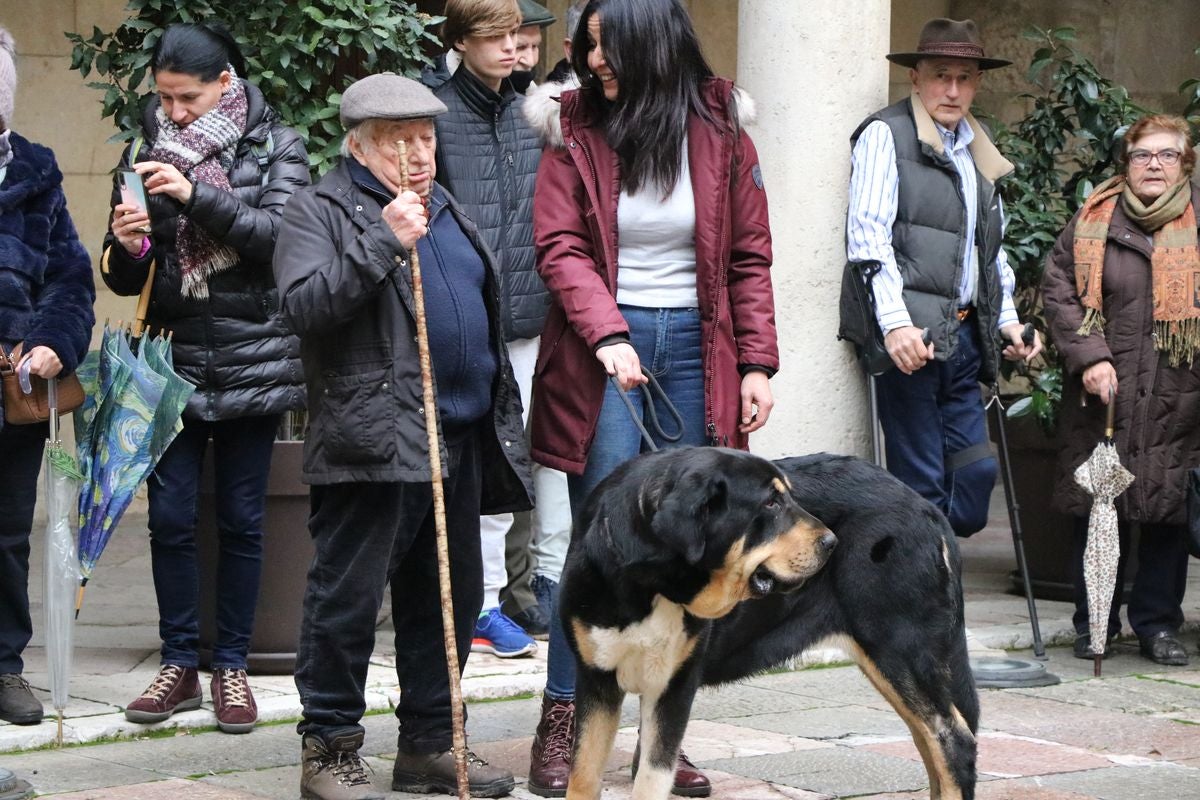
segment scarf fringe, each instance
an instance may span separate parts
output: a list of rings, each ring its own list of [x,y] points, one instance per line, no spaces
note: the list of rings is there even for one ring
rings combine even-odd
[[[1087,336],[1093,333],[1099,333],[1103,334],[1105,327],[1106,321],[1101,310],[1089,307],[1086,310],[1083,321],[1076,333],[1082,336]]]
[[[196,299],[207,299],[209,295],[208,284],[209,279],[214,275],[228,270],[239,263],[239,258],[236,250],[226,246],[222,246],[214,252],[207,262],[194,269],[186,271],[181,276],[182,280],[181,293],[184,297],[190,297]]]
[[[1183,320],[1154,320],[1154,341],[1156,349],[1167,354],[1169,366],[1173,368],[1180,366],[1185,360],[1190,368],[1200,347],[1200,318],[1191,318]]]

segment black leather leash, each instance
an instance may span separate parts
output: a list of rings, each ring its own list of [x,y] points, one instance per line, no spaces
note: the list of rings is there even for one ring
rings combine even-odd
[[[668,442],[677,442],[682,438],[684,431],[684,423],[678,411],[654,376],[642,366],[641,372],[647,379],[647,383],[640,385],[645,397],[645,413],[650,428],[662,439]],[[632,402],[615,375],[610,375],[609,380],[621,398],[650,451],[658,450],[650,433],[635,409]],[[656,395],[663,403],[675,423],[676,431],[669,434],[663,430],[654,406],[654,400]]]

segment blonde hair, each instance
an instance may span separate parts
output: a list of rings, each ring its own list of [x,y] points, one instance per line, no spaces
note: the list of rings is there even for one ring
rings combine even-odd
[[[444,11],[445,20],[441,27],[441,38],[446,49],[451,49],[461,41],[469,36],[491,37],[503,34],[515,29],[520,25],[522,17],[517,0],[447,0]]]

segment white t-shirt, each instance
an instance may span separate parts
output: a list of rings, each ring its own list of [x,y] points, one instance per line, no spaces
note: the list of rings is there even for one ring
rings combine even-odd
[[[618,225],[619,239],[617,303],[625,305],[654,308],[697,308],[695,236],[695,206],[687,155],[686,137],[682,149],[682,162],[678,180],[671,194],[664,197],[657,186],[645,186],[633,196],[622,190],[618,205]]]

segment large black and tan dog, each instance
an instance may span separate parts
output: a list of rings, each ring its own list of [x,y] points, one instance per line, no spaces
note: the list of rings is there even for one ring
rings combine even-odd
[[[576,748],[567,798],[593,800],[599,796],[601,773],[616,732],[624,693],[641,694],[641,753],[632,796],[638,800],[666,800],[670,791],[675,760],[697,687],[738,680],[782,663],[805,649],[824,642],[841,645],[908,724],[929,776],[931,799],[970,800],[974,795],[978,703],[966,653],[958,548],[942,514],[886,472],[858,459],[824,454],[772,463],[745,453],[712,449],[679,449],[641,457],[617,471],[594,491],[578,521],[561,586],[560,612],[577,661]]]

